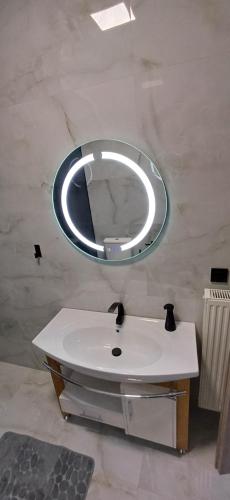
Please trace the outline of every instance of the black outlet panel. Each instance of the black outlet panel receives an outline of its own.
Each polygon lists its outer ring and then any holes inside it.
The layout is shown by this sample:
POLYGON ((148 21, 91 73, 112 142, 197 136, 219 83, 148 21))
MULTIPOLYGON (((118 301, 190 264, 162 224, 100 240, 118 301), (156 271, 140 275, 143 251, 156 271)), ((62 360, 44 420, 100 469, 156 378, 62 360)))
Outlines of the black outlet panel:
POLYGON ((211 268, 211 276, 210 281, 213 283, 226 283, 228 282, 229 270, 226 268, 211 268))

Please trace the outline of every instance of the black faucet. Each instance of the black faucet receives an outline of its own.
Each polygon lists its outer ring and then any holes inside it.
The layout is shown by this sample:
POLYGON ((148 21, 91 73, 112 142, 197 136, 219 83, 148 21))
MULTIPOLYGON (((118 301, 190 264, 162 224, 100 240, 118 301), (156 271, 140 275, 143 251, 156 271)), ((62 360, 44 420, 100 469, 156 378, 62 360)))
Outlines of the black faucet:
POLYGON ((120 302, 115 302, 109 307, 108 312, 114 312, 117 307, 118 309, 118 314, 116 320, 116 324, 120 326, 123 324, 125 315, 124 307, 122 303, 120 302))
POLYGON ((165 329, 168 331, 174 331, 176 330, 176 326, 175 321, 173 310, 174 309, 174 305, 172 304, 166 304, 164 307, 167 311, 166 319, 165 324, 165 329))

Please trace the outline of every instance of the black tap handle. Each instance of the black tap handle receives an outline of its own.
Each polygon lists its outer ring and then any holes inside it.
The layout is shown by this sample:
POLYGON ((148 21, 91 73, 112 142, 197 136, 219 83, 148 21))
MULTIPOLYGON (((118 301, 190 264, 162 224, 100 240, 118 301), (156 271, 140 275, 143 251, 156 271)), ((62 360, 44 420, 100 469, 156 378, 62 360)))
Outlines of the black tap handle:
POLYGON ((108 312, 114 312, 117 307, 118 309, 118 314, 116 320, 116 324, 121 326, 123 324, 124 320, 125 313, 123 304, 120 302, 115 302, 109 307, 108 312))
POLYGON ((108 312, 114 312, 117 307, 118 307, 120 303, 118 302, 114 302, 114 304, 113 302, 109 308, 108 307, 108 312))

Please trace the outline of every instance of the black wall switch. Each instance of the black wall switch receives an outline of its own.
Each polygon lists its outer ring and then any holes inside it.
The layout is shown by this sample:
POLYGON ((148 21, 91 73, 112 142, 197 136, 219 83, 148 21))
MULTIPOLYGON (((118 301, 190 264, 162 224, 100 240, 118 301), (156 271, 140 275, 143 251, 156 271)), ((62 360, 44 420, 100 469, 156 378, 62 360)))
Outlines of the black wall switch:
POLYGON ((225 268, 211 268, 211 277, 210 281, 214 283, 227 283, 228 281, 229 270, 225 268))

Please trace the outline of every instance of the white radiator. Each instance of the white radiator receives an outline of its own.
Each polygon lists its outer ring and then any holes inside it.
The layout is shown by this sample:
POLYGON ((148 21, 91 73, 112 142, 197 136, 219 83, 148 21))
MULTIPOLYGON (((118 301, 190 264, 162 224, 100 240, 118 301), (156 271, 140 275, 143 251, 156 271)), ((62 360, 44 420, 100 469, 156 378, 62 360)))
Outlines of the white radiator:
POLYGON ((230 344, 230 290, 210 289, 205 289, 204 298, 203 324, 202 335, 202 352, 201 373, 199 395, 199 406, 210 410, 221 411, 224 394, 226 374, 229 360, 230 344))

